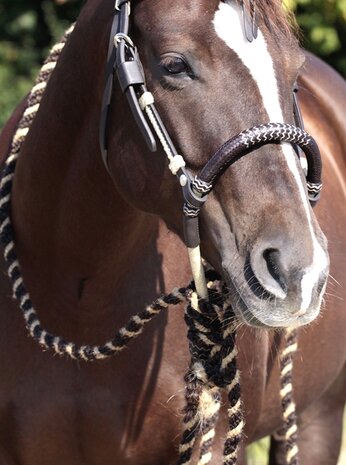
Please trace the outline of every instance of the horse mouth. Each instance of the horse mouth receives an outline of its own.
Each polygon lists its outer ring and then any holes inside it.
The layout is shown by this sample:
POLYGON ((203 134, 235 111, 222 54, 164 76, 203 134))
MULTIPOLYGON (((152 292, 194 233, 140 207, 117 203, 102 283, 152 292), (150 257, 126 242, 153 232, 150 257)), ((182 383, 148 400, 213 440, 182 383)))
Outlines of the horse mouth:
POLYGON ((284 300, 280 301, 269 294, 264 290, 260 291, 262 295, 256 295, 251 290, 249 286, 245 287, 247 283, 239 283, 226 271, 226 280, 228 292, 229 292, 233 310, 236 317, 240 322, 252 327, 264 329, 282 329, 290 327, 298 327, 307 325, 314 321, 320 313, 322 298, 326 284, 319 293, 315 303, 309 306, 308 310, 294 310, 294 307, 284 300))
POLYGON ((271 314, 264 315, 262 310, 257 312, 251 307, 247 306, 241 297, 238 297, 238 302, 233 308, 236 317, 242 322, 249 326, 257 328, 268 329, 277 329, 291 327, 298 327, 307 325, 316 319, 320 312, 320 308, 316 308, 303 315, 299 315, 285 318, 281 315, 269 315, 271 314))

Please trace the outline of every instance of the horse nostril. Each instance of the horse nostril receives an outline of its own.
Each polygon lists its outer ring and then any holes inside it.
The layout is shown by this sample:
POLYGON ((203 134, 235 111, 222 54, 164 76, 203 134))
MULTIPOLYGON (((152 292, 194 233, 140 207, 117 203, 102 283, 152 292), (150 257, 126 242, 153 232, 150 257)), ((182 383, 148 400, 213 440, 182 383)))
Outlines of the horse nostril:
POLYGON ((280 265, 280 254, 279 250, 275 249, 266 249, 263 253, 263 257, 267 265, 268 272, 281 287, 285 294, 287 293, 288 287, 282 271, 280 265))
POLYGON ((282 300, 287 297, 288 285, 286 281, 285 272, 286 268, 283 263, 282 253, 278 247, 268 247, 269 244, 259 243, 253 249, 250 255, 250 265, 257 280, 265 291, 266 291, 274 297, 282 300))

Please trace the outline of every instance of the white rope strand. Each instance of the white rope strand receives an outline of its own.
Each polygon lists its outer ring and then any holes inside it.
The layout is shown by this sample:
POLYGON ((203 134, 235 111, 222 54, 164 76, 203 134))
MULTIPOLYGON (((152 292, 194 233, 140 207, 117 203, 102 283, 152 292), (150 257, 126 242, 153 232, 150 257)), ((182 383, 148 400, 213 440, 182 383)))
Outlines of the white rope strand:
POLYGON ((142 110, 145 111, 160 142, 168 158, 169 162, 169 168, 173 175, 176 175, 178 171, 186 165, 184 159, 181 155, 174 155, 158 122, 153 112, 151 107, 154 103, 154 98, 151 92, 144 92, 139 99, 139 103, 142 110))
POLYGON ((199 246, 192 248, 188 248, 188 252, 193 278, 194 279, 197 293, 201 298, 208 299, 208 292, 203 265, 202 262, 200 248, 199 246))

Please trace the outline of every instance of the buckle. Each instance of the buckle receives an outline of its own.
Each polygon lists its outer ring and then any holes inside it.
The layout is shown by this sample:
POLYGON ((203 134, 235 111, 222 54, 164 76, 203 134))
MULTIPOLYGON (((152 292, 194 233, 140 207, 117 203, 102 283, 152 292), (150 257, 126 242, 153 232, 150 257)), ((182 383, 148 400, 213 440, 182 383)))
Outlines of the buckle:
POLYGON ((121 9, 121 7, 125 2, 127 6, 128 16, 130 15, 130 0, 115 0, 115 7, 114 5, 115 10, 119 11, 120 13, 121 9))
POLYGON ((129 36, 128 35, 121 32, 118 33, 114 35, 114 44, 116 48, 121 40, 124 40, 125 42, 129 47, 134 49, 135 47, 133 42, 129 36))

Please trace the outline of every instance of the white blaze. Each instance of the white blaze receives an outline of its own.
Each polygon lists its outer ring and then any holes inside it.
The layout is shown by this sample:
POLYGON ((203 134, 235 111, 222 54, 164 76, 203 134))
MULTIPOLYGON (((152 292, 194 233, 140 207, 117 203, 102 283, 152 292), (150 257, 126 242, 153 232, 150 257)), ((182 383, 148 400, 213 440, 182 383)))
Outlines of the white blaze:
MULTIPOLYGON (((272 59, 269 53, 265 39, 259 28, 257 39, 250 43, 244 35, 242 18, 240 9, 235 2, 229 3, 220 2, 219 7, 215 14, 213 22, 216 33, 238 56, 246 67, 256 84, 262 97, 264 107, 267 112, 270 122, 284 122, 276 76, 272 59)), ((326 255, 318 241, 314 232, 308 201, 301 179, 297 165, 296 155, 290 144, 286 143, 281 145, 288 166, 293 175, 298 187, 305 210, 313 245, 313 255, 312 264, 307 268, 301 281, 302 295, 301 310, 307 310, 311 301, 313 289, 321 272, 327 267, 328 261, 326 255)))

